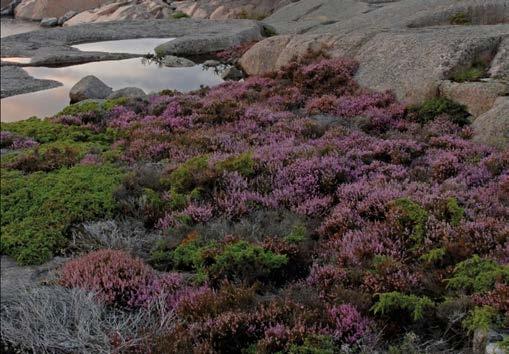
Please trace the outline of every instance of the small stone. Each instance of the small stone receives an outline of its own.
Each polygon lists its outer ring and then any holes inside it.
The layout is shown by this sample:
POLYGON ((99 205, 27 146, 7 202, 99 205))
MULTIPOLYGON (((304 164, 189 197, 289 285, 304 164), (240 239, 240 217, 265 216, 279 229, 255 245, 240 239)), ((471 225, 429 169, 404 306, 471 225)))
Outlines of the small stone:
POLYGON ((224 80, 232 80, 237 81, 243 79, 244 75, 243 72, 235 67, 231 66, 232 67, 227 68, 221 75, 224 80))
POLYGON ((169 55, 166 55, 162 60, 162 64, 168 67, 191 67, 196 65, 194 62, 186 58, 169 55))
POLYGON ((92 75, 88 75, 82 79, 71 88, 69 95, 70 95, 71 103, 79 102, 88 99, 104 99, 108 97, 113 92, 112 88, 103 83, 100 79, 92 75))
POLYGON ((203 63, 203 66, 208 67, 215 67, 221 65, 221 62, 220 62, 216 60, 208 60, 203 63))
POLYGON ((61 26, 67 21, 79 13, 77 12, 72 10, 65 13, 65 14, 58 19, 58 25, 61 26))
POLYGON ((40 23, 41 26, 44 27, 54 27, 58 25, 58 18, 54 17, 50 17, 52 18, 43 18, 40 23))
POLYGON ((117 90, 113 91, 113 93, 108 96, 108 99, 114 99, 122 97, 137 98, 144 98, 147 96, 145 92, 141 89, 136 87, 127 87, 117 90))

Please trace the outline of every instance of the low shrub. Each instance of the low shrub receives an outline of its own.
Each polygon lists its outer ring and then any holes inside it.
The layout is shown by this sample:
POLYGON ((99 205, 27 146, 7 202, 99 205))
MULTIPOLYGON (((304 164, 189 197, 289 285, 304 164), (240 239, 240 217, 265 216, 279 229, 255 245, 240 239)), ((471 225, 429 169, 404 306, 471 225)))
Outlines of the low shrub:
POLYGON ((144 352, 150 348, 152 340, 158 333, 169 331, 173 328, 175 319, 173 313, 159 303, 155 303, 143 311, 122 311, 118 309, 111 311, 103 304, 97 302, 95 294, 79 289, 68 289, 58 286, 45 286, 28 289, 20 289, 12 296, 2 296, 2 306, 0 326, 2 345, 8 345, 17 352, 57 353, 96 353, 105 354, 113 352, 144 352))
POLYGON ((112 215, 116 208, 113 197, 113 193, 120 183, 122 171, 114 166, 108 165, 97 166, 93 165, 78 165, 70 168, 65 168, 45 174, 38 172, 24 176, 19 171, 9 170, 3 170, 1 174, 1 197, 2 231, 1 248, 2 252, 10 255, 22 264, 40 264, 63 250, 69 244, 66 234, 70 226, 74 223, 112 215))
POLYGON ((410 107, 410 119, 423 124, 427 123, 442 115, 447 115, 450 121, 461 126, 465 125, 469 123, 469 114, 467 111, 465 106, 457 103, 446 98, 441 97, 431 99, 424 102, 421 105, 410 107))
POLYGON ((505 265, 501 265, 489 259, 482 259, 477 255, 474 256, 464 261, 457 264, 452 275, 452 277, 447 280, 448 287, 452 289, 460 289, 467 292, 475 292, 473 293, 484 292, 493 289, 496 281, 509 281, 509 266, 505 265))
POLYGON ((177 269, 191 269, 198 272, 197 280, 200 281, 207 279, 215 283, 223 279, 227 279, 236 282, 245 282, 249 284, 257 280, 267 280, 271 273, 285 265, 288 261, 287 256, 275 253, 265 249, 260 246, 243 241, 235 241, 228 243, 210 243, 203 245, 199 245, 197 241, 192 239, 186 239, 172 252, 172 258, 174 265, 177 269))
POLYGON ((374 313, 383 315, 392 311, 403 310, 408 311, 415 322, 424 318, 426 309, 434 307, 434 303, 428 297, 424 296, 408 295, 397 292, 391 292, 389 293, 383 293, 378 295, 379 299, 372 308, 374 313))
POLYGON ((457 72, 452 76, 452 80, 456 82, 474 82, 486 76, 488 67, 484 62, 480 61, 475 61, 471 67, 461 70, 457 72))
POLYGON ((174 19, 189 18, 189 14, 188 16, 186 13, 179 11, 177 11, 173 13, 172 16, 174 19))
POLYGON ((145 265, 141 259, 132 257, 123 251, 105 249, 92 252, 76 259, 67 262, 62 268, 59 281, 61 285, 70 288, 81 288, 95 293, 99 301, 109 305, 120 307, 133 307, 146 306, 163 294, 173 293, 181 287, 182 280, 178 275, 168 274, 161 276, 156 275, 149 266, 145 265))

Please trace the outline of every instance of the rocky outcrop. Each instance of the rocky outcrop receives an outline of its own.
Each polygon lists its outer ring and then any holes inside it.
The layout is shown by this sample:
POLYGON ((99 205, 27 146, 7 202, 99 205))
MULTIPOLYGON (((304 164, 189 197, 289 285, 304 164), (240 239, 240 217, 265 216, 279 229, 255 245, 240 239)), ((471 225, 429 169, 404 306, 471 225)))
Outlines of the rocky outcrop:
POLYGON ((501 148, 507 148, 509 145, 509 96, 499 97, 495 102, 493 108, 476 119, 472 124, 475 133, 474 140, 489 145, 501 148))
POLYGON ((111 95, 113 91, 112 88, 103 83, 100 79, 92 75, 88 75, 82 79, 72 87, 69 94, 71 103, 74 103, 89 99, 104 99, 111 95))
POLYGON ((240 18, 249 19, 263 19, 282 7, 296 1, 297 0, 197 0, 184 0, 182 1, 175 1, 171 4, 177 11, 182 12, 191 17, 197 18, 220 19, 240 18))
POLYGON ((108 2, 110 0, 22 0, 20 4, 14 9, 15 17, 22 19, 35 20, 40 20, 44 18, 55 17, 60 17, 69 11, 73 10, 76 11, 82 11, 92 9, 108 2))
POLYGON ((464 82, 460 83, 446 80, 442 82, 439 88, 439 95, 450 99, 466 106, 468 111, 472 116, 477 117, 491 109, 498 96, 509 94, 509 84, 495 81, 464 82))
MULTIPOLYGON (((480 2, 476 0, 404 0, 388 2, 351 0, 336 1, 332 0, 303 0, 282 8, 264 21, 282 35, 263 40, 251 48, 239 61, 247 74, 261 74, 275 70, 309 49, 326 48, 332 56, 347 56, 356 58, 361 64, 356 79, 363 85, 378 90, 393 89, 399 98, 414 103, 435 95, 442 80, 448 79, 453 72, 474 62, 481 56, 499 56, 501 43, 506 43, 509 33, 509 6, 506 0, 488 0, 480 2), (454 14, 462 14, 471 22, 461 25, 453 25, 454 14)), ((505 67, 507 54, 500 54, 499 67, 505 67)))
POLYGON ((168 18, 172 12, 171 7, 165 2, 161 0, 125 0, 123 1, 116 1, 112 3, 108 3, 94 9, 81 12, 64 23, 65 26, 69 26, 87 23, 142 19, 155 19, 168 18))

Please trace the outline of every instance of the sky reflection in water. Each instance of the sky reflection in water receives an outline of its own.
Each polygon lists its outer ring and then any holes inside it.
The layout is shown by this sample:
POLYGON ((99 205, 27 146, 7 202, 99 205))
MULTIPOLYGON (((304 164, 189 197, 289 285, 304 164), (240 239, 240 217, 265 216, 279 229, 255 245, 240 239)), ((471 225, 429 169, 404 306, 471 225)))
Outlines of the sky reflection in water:
POLYGON ((69 89, 82 78, 88 75, 93 74, 115 90, 130 86, 139 87, 148 93, 155 92, 165 89, 174 89, 184 92, 190 91, 200 88, 200 85, 211 86, 219 84, 223 81, 212 69, 204 69, 201 65, 183 68, 174 68, 160 67, 155 64, 143 64, 141 58, 135 58, 126 60, 97 62, 58 68, 36 67, 28 67, 24 68, 30 76, 40 79, 50 79, 62 82, 63 86, 51 89, 9 97, 1 100, 1 121, 5 122, 22 120, 32 116, 43 118, 53 115, 69 104, 69 89))

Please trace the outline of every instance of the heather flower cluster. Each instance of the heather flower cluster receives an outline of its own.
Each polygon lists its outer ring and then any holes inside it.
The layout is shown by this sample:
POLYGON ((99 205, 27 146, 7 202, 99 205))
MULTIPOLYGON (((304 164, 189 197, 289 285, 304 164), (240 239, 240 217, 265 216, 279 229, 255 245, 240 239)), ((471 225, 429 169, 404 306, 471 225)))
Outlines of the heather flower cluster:
POLYGON ((231 82, 185 94, 172 92, 151 96, 147 102, 129 101, 80 126, 80 120, 67 117, 54 124, 90 129, 96 134, 107 134, 109 151, 90 151, 75 163, 85 165, 118 164, 128 171, 114 197, 120 214, 142 220, 147 228, 156 229, 164 235, 146 262, 163 273, 157 273, 144 262, 117 251, 98 251, 69 262, 62 271, 61 283, 68 287, 81 287, 96 292, 99 299, 112 306, 143 308, 165 293, 166 306, 176 314, 176 324, 170 331, 154 335, 150 350, 161 352, 232 353, 319 353, 387 349, 387 343, 398 345, 402 333, 413 332, 424 342, 445 339, 449 348, 461 348, 469 342, 471 318, 482 309, 489 308, 491 327, 507 326, 509 267, 509 152, 473 143, 471 129, 445 112, 427 112, 424 120, 416 110, 411 111, 390 92, 374 92, 359 86, 354 79, 358 64, 348 59, 305 56, 267 77, 251 77, 242 82, 231 82))

